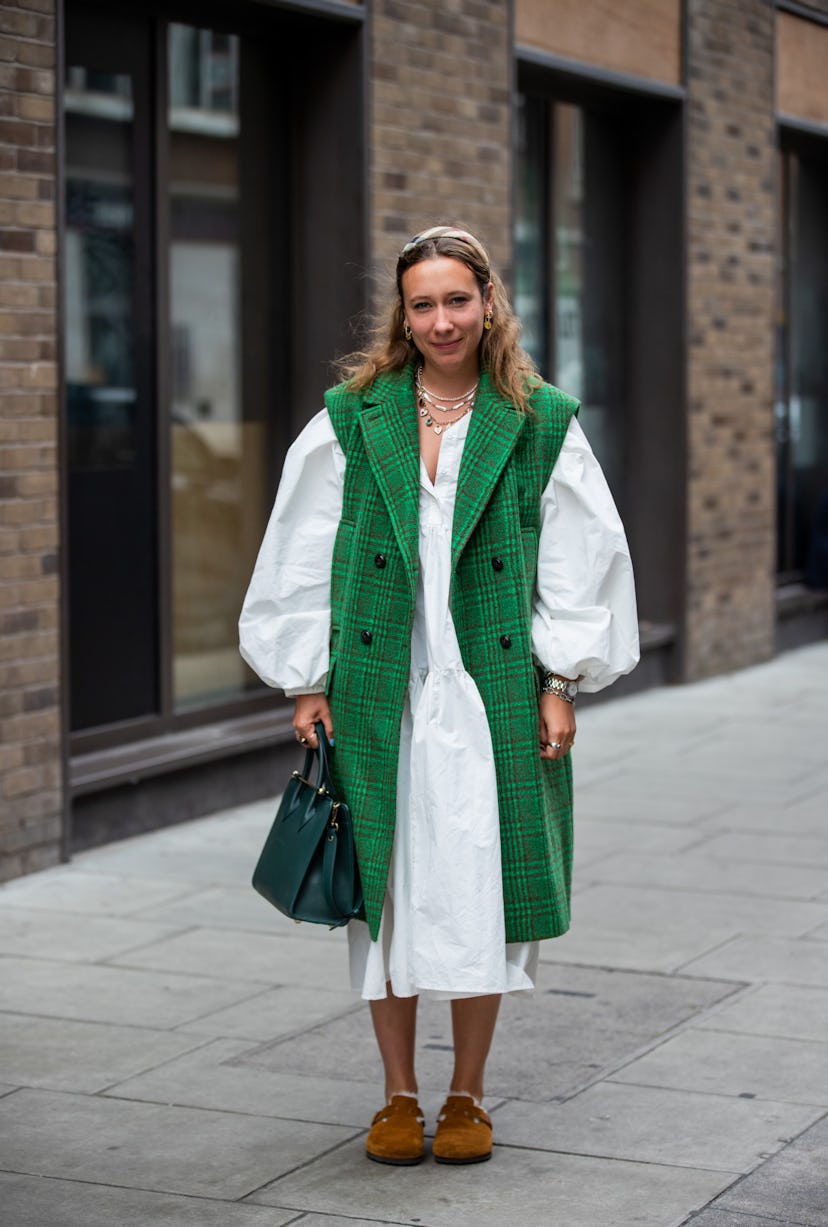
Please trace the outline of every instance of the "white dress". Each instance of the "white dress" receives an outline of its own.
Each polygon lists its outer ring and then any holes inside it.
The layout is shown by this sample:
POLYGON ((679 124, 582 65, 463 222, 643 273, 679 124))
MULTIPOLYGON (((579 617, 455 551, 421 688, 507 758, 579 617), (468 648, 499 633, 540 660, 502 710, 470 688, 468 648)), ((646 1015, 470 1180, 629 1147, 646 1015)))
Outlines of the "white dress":
MULTIPOLYGON (((468 415, 442 436, 434 485, 420 461, 419 582, 412 639, 409 696, 402 718, 394 846, 379 940, 372 942, 365 922, 350 922, 348 929, 352 986, 366 999, 384 998, 389 980, 395 994, 452 997, 533 989, 539 944, 505 942, 496 777, 488 720, 474 681, 464 669, 449 606, 451 532, 458 474, 470 419, 468 415)), ((625 534, 606 483, 577 420, 573 420, 542 500, 537 587, 532 626, 532 648, 538 663, 568 677, 581 677, 580 689, 595 692, 633 668, 638 661, 638 633, 632 569, 625 534)), ((324 691, 328 666, 331 558, 341 510, 345 459, 325 409, 312 419, 288 452, 280 486, 240 618, 241 654, 264 681, 289 695, 324 691)))

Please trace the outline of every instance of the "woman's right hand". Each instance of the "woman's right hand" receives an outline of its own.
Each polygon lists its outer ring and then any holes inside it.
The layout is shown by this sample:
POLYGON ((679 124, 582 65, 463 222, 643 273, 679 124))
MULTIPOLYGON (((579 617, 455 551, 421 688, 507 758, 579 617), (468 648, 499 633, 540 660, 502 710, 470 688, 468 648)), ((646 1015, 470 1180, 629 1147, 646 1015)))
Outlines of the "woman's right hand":
POLYGON ((316 748, 317 744, 317 738, 314 727, 318 721, 322 721, 329 741, 333 742, 333 728, 331 714, 327 698, 323 693, 296 696, 292 722, 298 742, 304 739, 311 747, 316 748))

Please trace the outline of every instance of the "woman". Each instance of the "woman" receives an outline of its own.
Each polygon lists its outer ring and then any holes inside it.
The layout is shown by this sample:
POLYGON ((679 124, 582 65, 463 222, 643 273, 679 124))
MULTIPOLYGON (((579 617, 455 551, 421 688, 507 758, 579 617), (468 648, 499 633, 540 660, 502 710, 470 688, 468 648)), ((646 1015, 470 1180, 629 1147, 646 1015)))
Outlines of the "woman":
POLYGON ((417 1002, 420 991, 451 999, 455 1068, 446 1102, 438 1118, 432 1153, 441 1162, 476 1163, 492 1155, 491 1121, 482 1107, 484 1071, 502 994, 533 989, 540 941, 568 929, 571 867, 571 750, 575 737, 574 697, 578 688, 594 692, 633 668, 639 657, 634 592, 627 542, 608 489, 575 417, 578 402, 542 382, 518 342, 519 326, 481 242, 463 229, 436 225, 405 244, 396 266, 396 300, 372 350, 356 358, 291 449, 240 621, 242 655, 265 681, 296 697, 293 723, 298 740, 315 745, 315 721, 336 737, 335 771, 354 814, 366 917, 348 928, 352 986, 368 999, 385 1075, 385 1105, 375 1117, 365 1145, 370 1159, 412 1165, 425 1156, 414 1059, 417 1002))

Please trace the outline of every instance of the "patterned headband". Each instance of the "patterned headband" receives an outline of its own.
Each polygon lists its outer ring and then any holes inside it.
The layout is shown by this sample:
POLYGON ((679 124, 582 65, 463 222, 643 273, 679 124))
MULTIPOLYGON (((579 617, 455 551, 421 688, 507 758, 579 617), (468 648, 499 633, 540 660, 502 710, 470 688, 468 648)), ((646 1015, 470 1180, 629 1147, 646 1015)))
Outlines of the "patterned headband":
POLYGON ((488 269, 490 264, 489 259, 484 247, 477 238, 467 231, 443 226, 435 226, 414 236, 402 249, 401 256, 406 256, 428 240, 441 238, 460 239, 477 251, 484 261, 488 269))

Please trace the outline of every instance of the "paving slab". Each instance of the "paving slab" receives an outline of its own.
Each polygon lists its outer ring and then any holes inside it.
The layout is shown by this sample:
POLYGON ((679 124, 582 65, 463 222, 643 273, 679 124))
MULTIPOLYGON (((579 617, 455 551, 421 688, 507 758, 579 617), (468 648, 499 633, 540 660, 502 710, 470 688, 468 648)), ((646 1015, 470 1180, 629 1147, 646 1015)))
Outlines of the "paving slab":
POLYGON ((597 860, 623 853, 635 848, 645 848, 651 853, 674 855, 680 853, 699 840, 699 832, 676 826, 614 821, 610 818, 604 821, 590 819, 579 813, 575 838, 575 875, 579 874, 597 860))
POLYGON ((736 799, 704 821, 704 828, 708 830, 769 832, 776 835, 783 826, 787 835, 822 836, 826 832, 825 799, 828 789, 822 788, 795 803, 788 802, 784 804, 755 803, 748 805, 736 799))
MULTIPOLYGON (((712 855, 708 841, 699 849, 686 849, 680 854, 654 854, 647 840, 641 840, 641 851, 631 851, 629 844, 624 850, 593 862, 584 870, 592 881, 696 891, 705 894, 745 895, 796 901, 816 901, 825 888, 826 872, 817 861, 814 865, 786 863, 782 858, 776 863, 738 859, 724 859, 720 854, 712 855)), ((740 835, 721 838, 741 839, 740 835)))
POLYGON ((143 1072, 203 1044, 203 1037, 182 1033, 18 1015, 0 1014, 0 1077, 24 1086, 94 1094, 126 1078, 143 1072))
MULTIPOLYGON (((668 973, 689 968, 693 974, 708 975, 708 963, 698 961, 745 932, 777 932, 800 937, 822 921, 824 906, 821 902, 776 900, 770 909, 762 897, 653 887, 641 887, 610 884, 593 884, 579 891, 573 906, 573 928, 554 942, 554 960, 668 973)), ((721 976, 735 981, 755 978, 740 966, 733 965, 721 976)), ((714 970, 709 972, 712 978, 721 973, 714 970)), ((547 957, 543 945, 541 958, 547 957)))
POLYGON ((810 1227, 806 1223, 764 1215, 759 1218, 751 1214, 746 1214, 736 1211, 721 1210, 708 1208, 686 1220, 686 1227, 810 1227))
POLYGON ((324 926, 307 924, 298 925, 271 906, 248 882, 241 886, 209 886, 195 889, 159 906, 150 905, 139 913, 140 917, 181 929, 207 926, 212 929, 231 929, 238 932, 251 931, 289 938, 324 942, 342 939, 342 933, 333 933, 324 926))
POLYGON ((716 1209, 740 1212, 757 1216, 761 1222, 763 1215, 776 1216, 786 1224, 801 1224, 805 1227, 828 1227, 828 1201, 826 1175, 826 1156, 828 1152, 828 1118, 824 1118, 806 1131, 782 1152, 733 1188, 716 1205, 716 1209))
POLYGON ((828 989, 810 988, 789 985, 769 984, 760 986, 732 1002, 727 1002, 710 1011, 707 1016, 693 1022, 696 1027, 751 1034, 807 1040, 828 1044, 828 989))
POLYGON ((21 1090, 0 1100, 0 1146, 7 1171, 213 1198, 238 1199, 305 1162, 309 1154, 321 1154, 352 1136, 355 1131, 328 1124, 310 1124, 246 1115, 34 1090, 21 1090))
POLYGON ((7 1227, 146 1227, 282 1227, 296 1219, 296 1211, 257 1207, 249 1204, 165 1194, 32 1176, 0 1174, 0 1202, 7 1227))
POLYGON ((690 1089, 719 1095, 750 1096, 786 1102, 828 1107, 828 1045, 809 1041, 723 1032, 690 1027, 611 1076, 613 1082, 690 1089))
POLYGON ((575 816, 576 828, 579 814, 583 811, 593 819, 620 822, 650 822, 662 825, 681 825, 700 823, 721 811, 722 803, 700 784, 687 789, 676 790, 676 777, 668 774, 654 780, 644 764, 639 771, 632 773, 620 773, 608 779, 576 782, 575 816), (646 790, 642 793, 644 777, 647 779, 646 790))
MULTIPOLYGON (((635 1053, 729 994, 732 987, 721 983, 541 964, 535 997, 506 999, 487 1068, 487 1097, 517 1097, 526 1101, 544 1101, 565 1095, 629 1060, 635 1053)), ((379 1086, 379 1064, 367 1010, 353 1012, 317 1027, 302 1036, 300 1043, 287 1040, 264 1044, 237 1059, 258 1069, 313 1077, 336 1068, 337 1076, 355 1083, 368 1079, 373 1090, 379 1086)), ((446 1088, 451 1072, 452 1041, 449 1005, 444 1002, 422 1000, 418 1025, 418 1074, 421 1088, 441 1093, 446 1088)))
POLYGON ((337 1061, 332 1058, 327 1066, 321 1065, 317 1074, 275 1073, 256 1063, 248 1041, 221 1039, 212 1041, 190 1053, 110 1087, 108 1094, 116 1098, 194 1107, 271 1117, 349 1126, 351 1131, 364 1129, 383 1102, 379 1068, 371 1080, 372 1066, 367 1066, 360 1081, 349 1081, 343 1077, 337 1061))
MULTIPOLYGON (((414 1220, 407 1218, 400 1218, 393 1220, 387 1218, 379 1219, 357 1219, 350 1217, 345 1218, 338 1215, 312 1214, 303 1214, 295 1220, 296 1227, 408 1227, 414 1220)), ((404 1208, 400 1207, 400 1213, 405 1213, 404 1208)))
POLYGON ((82 962, 96 961, 158 941, 175 933, 178 926, 122 917, 113 918, 76 913, 5 907, 0 912, 0 954, 22 957, 43 958, 82 962))
POLYGON ((109 845, 95 850, 95 861, 83 861, 81 867, 92 873, 95 867, 102 872, 111 875, 135 873, 141 877, 177 880, 190 885, 226 884, 241 886, 249 883, 255 864, 255 844, 251 839, 246 846, 241 842, 235 846, 199 841, 198 854, 179 836, 180 842, 159 842, 141 837, 109 845))
POLYGON ((651 1087, 637 1087, 602 1081, 566 1103, 538 1105, 528 1114, 524 1103, 506 1102, 493 1112, 495 1135, 499 1143, 555 1151, 712 1170, 748 1172, 822 1115, 822 1108, 651 1087))
POLYGON ((428 1161, 415 1168, 394 1168, 368 1163, 361 1141, 354 1141, 251 1196, 250 1201, 367 1220, 417 1222, 433 1227, 456 1227, 462 1222, 481 1227, 499 1227, 514 1222, 523 1227, 549 1227, 550 1223, 565 1223, 567 1227, 594 1227, 601 1223, 616 1227, 677 1227, 691 1211, 702 1206, 734 1180, 731 1174, 609 1160, 496 1146, 492 1162, 470 1167, 448 1167, 428 1161))
POLYGON ((45 959, 16 959, 0 957, 0 980, 3 1008, 9 1012, 162 1029, 189 1023, 228 1005, 238 1003, 255 994, 256 988, 248 984, 203 976, 150 972, 107 966, 53 962, 45 959))
POLYGON ((721 947, 686 963, 682 970, 703 976, 733 978, 738 975, 751 982, 766 981, 828 988, 828 958, 821 943, 791 940, 783 937, 747 936, 732 939, 721 947))
POLYGON ((0 907, 18 907, 64 912, 76 912, 117 916, 133 915, 144 909, 157 907, 194 892, 194 887, 167 879, 143 878, 139 876, 84 872, 77 864, 71 863, 5 883, 0 888, 0 907))
POLYGON ((291 923, 264 900, 248 883, 243 886, 211 886, 196 890, 176 899, 162 902, 161 906, 149 905, 141 911, 140 915, 157 923, 173 924, 179 928, 208 925, 212 928, 228 928, 272 933, 285 932, 291 923))
POLYGON ((350 989, 340 991, 300 987, 294 985, 265 990, 239 1004, 222 1009, 185 1024, 183 1029, 189 1034, 245 1039, 264 1042, 293 1035, 300 1036, 321 1023, 364 1008, 363 1004, 350 989))
POLYGON ((705 843, 705 856, 719 857, 732 862, 767 862, 775 866, 781 865, 828 868, 828 816, 825 821, 826 837, 822 838, 807 835, 763 833, 754 832, 750 834, 731 833, 719 835, 705 843))
POLYGON ((280 983, 334 989, 346 989, 349 985, 347 940, 343 933, 329 933, 330 941, 323 942, 315 939, 301 943, 291 937, 232 930, 200 928, 146 946, 110 961, 111 965, 190 975, 218 975, 229 981, 242 981, 272 985, 280 983))
POLYGON ((809 797, 816 791, 822 768, 816 765, 788 769, 780 775, 757 772, 734 756, 731 766, 714 770, 700 762, 695 754, 671 764, 661 755, 648 754, 637 763, 625 763, 624 770, 596 780, 576 782, 576 798, 601 792, 612 805, 610 812, 629 814, 632 818, 644 811, 661 822, 678 821, 694 823, 713 813, 719 812, 728 801, 787 804, 809 797), (681 787, 675 787, 680 778, 681 787))

